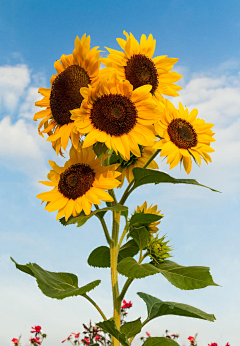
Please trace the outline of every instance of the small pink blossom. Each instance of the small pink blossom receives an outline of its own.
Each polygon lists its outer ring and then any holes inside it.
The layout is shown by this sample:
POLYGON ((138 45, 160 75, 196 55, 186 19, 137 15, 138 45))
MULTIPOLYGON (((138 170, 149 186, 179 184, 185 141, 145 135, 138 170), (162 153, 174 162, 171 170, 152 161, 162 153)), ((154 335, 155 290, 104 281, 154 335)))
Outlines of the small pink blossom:
POLYGON ((126 300, 123 300, 123 304, 121 308, 124 309, 133 307, 132 306, 132 304, 130 300, 127 304, 126 300))
POLYGON ((85 336, 84 341, 89 344, 90 344, 90 340, 86 337, 85 336))
POLYGON ((213 342, 215 343, 208 344, 208 346, 218 346, 217 343, 213 342))
POLYGON ((99 340, 100 338, 99 334, 98 336, 97 334, 95 337, 95 340, 99 340))
POLYGON ((146 332, 146 335, 149 337, 151 337, 150 333, 146 332))
POLYGON ((229 342, 228 344, 227 342, 226 346, 230 346, 229 342))
POLYGON ((40 345, 41 345, 41 342, 39 337, 35 337, 37 338, 32 338, 28 340, 32 343, 36 343, 40 345))
POLYGON ((193 338, 195 337, 189 336, 188 339, 190 342, 194 342, 195 339, 193 338))
POLYGON ((40 333, 41 329, 41 326, 36 326, 34 327, 30 327, 34 330, 31 331, 31 333, 40 333))
POLYGON ((19 342, 18 339, 14 338, 11 340, 15 345, 18 345, 19 342))

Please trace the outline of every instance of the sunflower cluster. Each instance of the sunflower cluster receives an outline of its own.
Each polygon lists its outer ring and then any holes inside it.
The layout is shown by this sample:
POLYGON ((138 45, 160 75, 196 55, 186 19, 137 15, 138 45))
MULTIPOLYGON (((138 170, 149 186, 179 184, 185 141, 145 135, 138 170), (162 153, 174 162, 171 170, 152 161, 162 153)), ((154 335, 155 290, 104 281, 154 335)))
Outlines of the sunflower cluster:
MULTIPOLYGON (((215 151, 209 146, 213 140, 212 125, 197 117, 198 112, 195 108, 190 112, 180 104, 178 110, 164 96, 176 97, 182 88, 175 84, 182 76, 172 70, 178 59, 164 55, 154 57, 156 41, 151 34, 147 37, 143 34, 139 43, 132 34, 124 31, 125 39, 116 39, 122 50, 107 49, 110 55, 101 58, 99 47, 90 48, 90 36, 76 37, 72 54, 62 56, 54 64, 57 73, 50 78, 50 89, 39 88, 39 92, 44 98, 34 104, 44 109, 34 115, 34 121, 40 120, 38 131, 41 136, 47 135, 47 141, 51 142, 56 154, 63 155, 70 145, 70 157, 62 168, 52 161, 49 162, 52 168, 48 175, 49 181, 41 183, 54 188, 49 192, 41 193, 37 197, 46 203, 46 211, 58 211, 57 219, 64 216, 67 221, 70 216, 74 217, 83 212, 89 216, 92 204, 99 205, 101 201, 112 202, 114 197, 106 191, 123 185, 125 177, 130 183, 134 178, 133 171, 135 167, 146 167, 158 170, 158 164, 150 158, 157 152, 166 157, 171 169, 182 162, 187 173, 190 173, 192 160, 201 165, 201 158, 207 163, 212 161, 208 153, 215 151), (96 154, 95 146, 99 143, 105 146, 104 159, 100 159, 96 154), (105 68, 100 69, 101 62, 105 68)), ((157 225, 152 225, 153 233, 157 225)))

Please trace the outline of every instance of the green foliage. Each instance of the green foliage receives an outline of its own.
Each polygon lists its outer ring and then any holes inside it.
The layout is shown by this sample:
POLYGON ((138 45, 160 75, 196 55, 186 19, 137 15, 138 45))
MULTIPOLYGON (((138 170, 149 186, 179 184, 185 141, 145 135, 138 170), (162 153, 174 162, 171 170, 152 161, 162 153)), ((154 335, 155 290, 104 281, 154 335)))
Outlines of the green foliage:
POLYGON ((47 271, 43 269, 35 263, 29 263, 25 265, 21 265, 16 262, 11 258, 11 259, 15 264, 17 269, 18 269, 36 278, 38 286, 43 294, 51 298, 59 299, 63 299, 67 297, 83 295, 92 290, 102 282, 99 280, 94 281, 82 287, 78 287, 78 279, 76 275, 69 273, 58 273, 47 271))
POLYGON ((220 192, 211 188, 198 183, 196 180, 192 179, 176 179, 165 173, 160 171, 142 168, 137 167, 133 169, 133 173, 135 180, 133 188, 134 189, 142 185, 153 183, 156 184, 163 183, 184 184, 190 184, 204 187, 209 189, 215 192, 220 192))
MULTIPOLYGON (((145 227, 140 227, 138 228, 134 228, 129 232, 129 236, 132 237, 139 247, 140 251, 141 250, 145 249, 150 241, 150 235, 148 231, 145 227)), ((145 215, 147 214, 142 214, 145 215)))
POLYGON ((101 159, 103 155, 108 153, 109 150, 105 144, 100 142, 98 142, 93 145, 93 149, 99 160, 101 160, 101 159))
MULTIPOLYGON (((110 267, 110 248, 106 246, 102 246, 93 250, 91 254, 89 255, 88 262, 89 265, 94 267, 105 268, 110 267)), ((139 250, 138 246, 134 240, 130 240, 120 248, 118 256, 118 262, 120 262, 123 258, 131 256, 135 256, 138 252, 139 250)))
POLYGON ((153 337, 149 338, 144 342, 142 346, 179 346, 179 344, 173 340, 163 337, 153 337))
POLYGON ((130 222, 130 226, 140 227, 140 226, 144 225, 148 225, 161 219, 163 216, 153 214, 149 213, 136 213, 131 217, 130 222))
POLYGON ((102 218, 103 218, 107 211, 112 211, 125 212, 129 209, 125 206, 119 205, 115 205, 111 207, 101 208, 103 209, 98 209, 94 211, 88 215, 86 215, 83 213, 76 217, 71 216, 68 220, 69 221, 65 221, 65 217, 62 218, 58 221, 60 221, 62 225, 66 226, 68 225, 77 223, 77 227, 79 227, 83 225, 94 215, 101 219, 102 218))
POLYGON ((136 293, 144 300, 147 306, 148 314, 148 319, 149 321, 157 317, 165 315, 175 315, 189 317, 202 319, 210 321, 214 322, 213 321, 215 320, 215 316, 212 314, 208 314, 198 309, 188 305, 179 303, 171 302, 166 301, 166 302, 163 301, 150 295, 140 292, 136 293))
POLYGON ((120 341, 120 343, 124 346, 130 346, 130 345, 127 339, 127 336, 117 329, 115 321, 112 319, 106 321, 97 323, 98 326, 103 329, 104 332, 108 333, 120 341))
POLYGON ((178 288, 185 290, 191 290, 203 288, 211 285, 216 286, 219 285, 215 284, 212 278, 208 267, 194 266, 181 266, 171 261, 166 260, 166 261, 156 266, 150 263, 138 264, 136 260, 132 258, 128 257, 119 262, 117 269, 119 273, 125 276, 133 279, 138 278, 142 278, 159 273, 160 273, 173 285, 178 288))
POLYGON ((120 331, 128 337, 126 338, 130 338, 136 335, 141 332, 142 327, 141 318, 137 318, 139 319, 133 321, 124 323, 120 328, 120 331))

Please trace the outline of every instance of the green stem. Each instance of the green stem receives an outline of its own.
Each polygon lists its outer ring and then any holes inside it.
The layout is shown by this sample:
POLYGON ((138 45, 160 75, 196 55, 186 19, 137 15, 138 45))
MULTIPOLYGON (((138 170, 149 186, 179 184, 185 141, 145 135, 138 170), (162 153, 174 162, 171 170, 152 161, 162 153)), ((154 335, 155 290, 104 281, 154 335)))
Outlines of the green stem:
POLYGON ((94 300, 90 298, 87 294, 83 294, 82 296, 88 300, 98 311, 106 322, 107 318, 106 317, 100 308, 94 301, 94 300))
POLYGON ((109 193, 114 200, 112 203, 114 204, 112 205, 114 205, 118 204, 115 193, 113 189, 107 191, 109 192, 109 193))
MULTIPOLYGON (((99 217, 97 213, 96 215, 97 217, 100 221, 103 228, 106 239, 109 245, 111 245, 112 242, 113 244, 113 242, 109 234, 107 226, 105 222, 104 218, 99 217)), ((98 211, 99 209, 98 205, 94 204, 95 207, 98 211)))
POLYGON ((129 227, 126 225, 122 234, 118 245, 118 249, 120 249, 122 242, 125 236, 128 231, 129 227))
MULTIPOLYGON (((128 197, 134 189, 132 188, 131 190, 131 188, 134 183, 134 178, 129 184, 126 189, 122 196, 121 200, 120 200, 119 204, 124 205, 124 204, 126 201, 128 197)), ((154 154, 153 154, 142 168, 147 168, 148 166, 154 159, 159 153, 161 150, 162 149, 157 149, 159 150, 156 150, 154 154)))

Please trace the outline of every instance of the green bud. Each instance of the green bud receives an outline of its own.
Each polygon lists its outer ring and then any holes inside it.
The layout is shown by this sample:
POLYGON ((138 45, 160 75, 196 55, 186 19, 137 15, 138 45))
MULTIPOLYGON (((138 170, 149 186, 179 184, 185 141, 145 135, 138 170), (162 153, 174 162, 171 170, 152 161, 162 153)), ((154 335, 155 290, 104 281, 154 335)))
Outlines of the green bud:
POLYGON ((173 247, 168 245, 169 241, 170 240, 166 241, 165 240, 166 235, 165 235, 159 239, 157 234, 155 238, 152 236, 147 248, 149 257, 151 257, 153 261, 157 264, 159 264, 165 261, 167 258, 172 257, 173 257, 170 253, 173 249, 171 248, 173 247))

